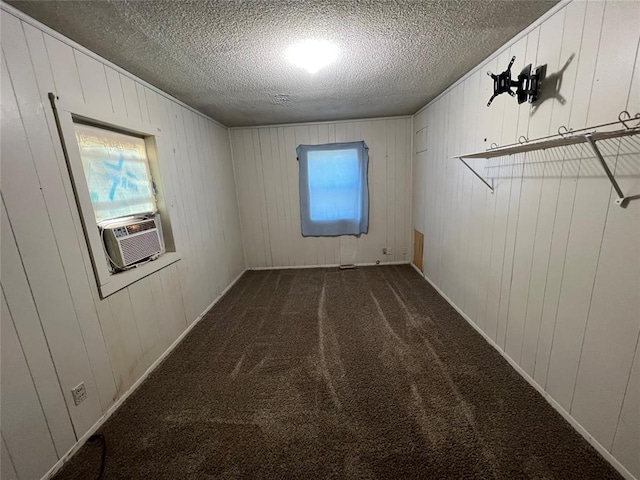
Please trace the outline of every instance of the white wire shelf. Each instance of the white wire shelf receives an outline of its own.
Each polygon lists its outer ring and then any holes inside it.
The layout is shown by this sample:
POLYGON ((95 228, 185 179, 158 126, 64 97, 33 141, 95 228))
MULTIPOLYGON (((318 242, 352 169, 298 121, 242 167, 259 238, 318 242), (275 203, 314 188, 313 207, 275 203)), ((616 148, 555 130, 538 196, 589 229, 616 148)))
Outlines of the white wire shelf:
POLYGON ((616 204, 625 208, 630 198, 624 195, 621 189, 598 147, 597 141, 640 135, 640 113, 632 117, 624 110, 618 117, 618 121, 575 131, 569 130, 564 127, 558 128, 558 134, 534 140, 529 140, 521 136, 521 142, 499 147, 497 146, 486 151, 464 154, 453 157, 458 159, 494 193, 493 179, 489 182, 464 160, 481 159, 488 159, 573 145, 586 144, 590 146, 617 194, 616 204), (596 131, 602 128, 610 128, 614 126, 622 127, 613 130, 605 131, 596 131), (636 125, 629 126, 634 121, 636 125))

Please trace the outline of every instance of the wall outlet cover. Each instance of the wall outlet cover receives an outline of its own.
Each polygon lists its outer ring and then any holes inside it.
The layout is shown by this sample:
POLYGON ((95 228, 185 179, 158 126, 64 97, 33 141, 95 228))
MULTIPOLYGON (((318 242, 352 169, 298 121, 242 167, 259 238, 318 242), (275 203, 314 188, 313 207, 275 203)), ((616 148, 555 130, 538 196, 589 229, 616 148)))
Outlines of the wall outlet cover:
POLYGON ((76 405, 77 406, 84 401, 87 397, 87 393, 86 388, 84 383, 82 382, 74 388, 72 390, 72 394, 75 406, 76 405))

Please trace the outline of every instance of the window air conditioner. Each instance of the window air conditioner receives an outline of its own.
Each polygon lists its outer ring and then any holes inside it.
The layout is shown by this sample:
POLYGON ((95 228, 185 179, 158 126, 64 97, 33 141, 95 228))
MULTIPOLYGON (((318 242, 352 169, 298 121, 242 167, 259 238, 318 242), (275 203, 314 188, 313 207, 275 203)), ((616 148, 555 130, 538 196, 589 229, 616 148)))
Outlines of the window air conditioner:
POLYGON ((161 234, 155 218, 141 220, 137 219, 126 222, 113 223, 103 227, 102 234, 106 253, 114 267, 118 269, 125 269, 133 267, 136 263, 158 255, 162 252, 162 243, 161 234))

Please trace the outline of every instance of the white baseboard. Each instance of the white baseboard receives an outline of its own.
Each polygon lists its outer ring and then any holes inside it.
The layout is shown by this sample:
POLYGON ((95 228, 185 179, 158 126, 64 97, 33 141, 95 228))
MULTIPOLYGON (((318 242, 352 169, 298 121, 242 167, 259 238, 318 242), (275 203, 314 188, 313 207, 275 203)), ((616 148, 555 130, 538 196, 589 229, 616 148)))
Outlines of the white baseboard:
POLYGON ((463 317, 488 343, 502 355, 507 361, 529 384, 533 386, 540 395, 582 436, 627 480, 639 480, 630 472, 603 446, 594 438, 590 435, 586 429, 574 418, 556 401, 526 372, 497 344, 470 319, 454 302, 445 295, 443 291, 414 265, 411 264, 416 271, 463 317))
POLYGON ((418 274, 424 277, 424 275, 423 273, 415 264, 411 263, 410 264, 417 273, 418 271, 418 274))
MULTIPOLYGON (((317 265, 308 265, 286 266, 262 267, 248 267, 248 270, 253 270, 257 271, 266 270, 273 270, 296 269, 328 268, 339 267, 339 264, 321 264, 317 265)), ((409 264, 409 261, 395 261, 391 262, 384 262, 376 263, 372 262, 366 263, 359 263, 355 264, 356 267, 363 266, 377 266, 394 265, 398 265, 409 264)))
POLYGON ((54 476, 62 467, 86 442, 104 423, 127 399, 144 381, 164 360, 211 309, 237 282, 246 271, 246 268, 232 281, 210 305, 194 320, 166 350, 118 400, 105 411, 105 412, 98 420, 56 463, 40 480, 48 480, 54 476))

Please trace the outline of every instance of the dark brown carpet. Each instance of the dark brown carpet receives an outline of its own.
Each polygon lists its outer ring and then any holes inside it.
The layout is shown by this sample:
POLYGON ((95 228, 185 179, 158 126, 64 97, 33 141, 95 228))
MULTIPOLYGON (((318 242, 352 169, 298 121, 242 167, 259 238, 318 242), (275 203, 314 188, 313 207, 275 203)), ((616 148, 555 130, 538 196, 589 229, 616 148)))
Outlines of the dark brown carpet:
MULTIPOLYGON (((108 444, 105 479, 422 479, 611 479, 620 477, 448 304, 409 266, 382 266, 345 271, 326 269, 247 272, 167 359, 101 429, 108 444)), ((95 479, 100 463, 100 447, 86 444, 55 478, 59 479, 95 479)))

